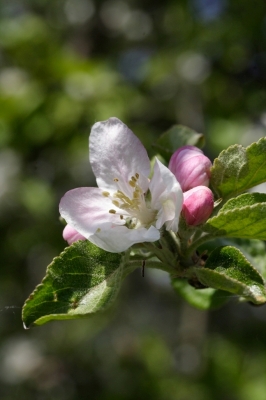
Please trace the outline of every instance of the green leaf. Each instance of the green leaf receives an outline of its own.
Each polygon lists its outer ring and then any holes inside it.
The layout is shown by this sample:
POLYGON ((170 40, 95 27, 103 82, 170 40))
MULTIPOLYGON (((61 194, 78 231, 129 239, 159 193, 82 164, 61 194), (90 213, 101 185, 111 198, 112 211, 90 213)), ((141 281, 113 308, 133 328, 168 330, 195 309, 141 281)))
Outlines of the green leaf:
POLYGON ((224 246, 216 249, 212 252, 207 261, 205 267, 193 267, 196 276, 203 285, 217 289, 223 290, 238 295, 255 304, 262 304, 266 302, 266 292, 263 279, 259 273, 250 263, 239 250, 231 246, 224 246))
POLYGON ((217 290, 212 288, 201 289, 197 289, 189 284, 186 279, 178 279, 174 278, 172 281, 172 285, 175 291, 185 300, 191 305, 201 310, 214 309, 218 308, 225 304, 229 299, 230 294, 227 292, 221 290, 217 290))
POLYGON ((264 193, 246 193, 231 199, 224 204, 220 211, 220 212, 233 211, 254 205, 266 203, 266 194, 264 193))
POLYGON ((210 182, 212 189, 218 197, 225 198, 232 197, 248 189, 266 181, 266 138, 262 138, 257 142, 246 148, 239 145, 230 146, 227 150, 222 151, 219 156, 215 160, 211 172, 211 178, 210 182))
POLYGON ((206 224, 202 226, 202 230, 212 233, 215 236, 221 236, 243 238, 257 239, 266 240, 266 194, 258 193, 247 193, 230 200, 221 208, 217 215, 207 220, 206 224))
POLYGON ((154 146, 164 158, 167 161, 169 161, 172 154, 179 148, 186 145, 192 145, 201 148, 203 147, 205 142, 204 135, 200 134, 193 130, 187 127, 180 125, 175 125, 169 129, 169 130, 162 134, 154 145, 154 146))
POLYGON ((244 255, 253 266, 257 269, 264 279, 266 279, 266 249, 265 242, 260 240, 254 239, 229 238, 217 238, 208 242, 207 242, 202 245, 197 249, 199 253, 205 252, 207 251, 209 253, 218 247, 232 245, 238 248, 244 255))
POLYGON ((245 256, 251 263, 253 265, 254 265, 259 272, 262 276, 265 281, 266 279, 266 251, 265 242, 259 240, 241 239, 234 239, 233 242, 236 246, 245 256))
POLYGON ((107 252, 97 247, 88 241, 78 241, 68 247, 48 266, 46 275, 41 284, 37 286, 34 291, 25 302, 22 313, 22 317, 25 327, 27 328, 33 325, 41 325, 51 320, 58 320, 79 318, 106 309, 114 300, 119 290, 123 273, 123 255, 107 252))

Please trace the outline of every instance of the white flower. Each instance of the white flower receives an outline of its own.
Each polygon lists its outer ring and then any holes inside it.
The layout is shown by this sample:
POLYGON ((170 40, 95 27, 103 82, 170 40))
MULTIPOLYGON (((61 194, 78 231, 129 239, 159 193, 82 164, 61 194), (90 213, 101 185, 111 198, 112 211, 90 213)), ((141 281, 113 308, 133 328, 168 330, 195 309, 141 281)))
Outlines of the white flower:
POLYGON ((157 241, 160 237, 159 229, 165 224, 166 229, 177 232, 180 213, 182 209, 183 195, 180 185, 171 171, 156 159, 153 176, 150 182, 148 178, 150 171, 150 162, 146 151, 140 141, 126 125, 116 118, 110 118, 109 120, 95 123, 92 128, 89 140, 90 158, 92 169, 96 177, 98 188, 78 188, 67 192, 61 200, 59 209, 62 216, 73 229, 96 245, 107 251, 114 252, 121 252, 126 250, 131 246, 136 243, 157 241))

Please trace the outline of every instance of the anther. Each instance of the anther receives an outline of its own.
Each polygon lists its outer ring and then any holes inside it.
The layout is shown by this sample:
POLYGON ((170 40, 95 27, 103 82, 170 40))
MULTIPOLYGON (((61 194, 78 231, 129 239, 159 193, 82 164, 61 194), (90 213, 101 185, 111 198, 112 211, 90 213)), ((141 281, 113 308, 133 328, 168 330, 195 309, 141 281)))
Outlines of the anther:
POLYGON ((116 210, 112 209, 111 210, 110 208, 109 213, 114 214, 116 214, 116 210))
POLYGON ((111 194, 109 192, 105 191, 103 193, 102 191, 102 195, 105 197, 107 197, 111 194))
POLYGON ((136 184, 132 179, 130 182, 129 180, 129 185, 134 188, 136 185, 136 184))
POLYGON ((118 178, 114 178, 114 182, 118 182, 120 180, 118 178))
POLYGON ((116 200, 113 200, 112 203, 113 204, 117 207, 120 207, 120 203, 116 200))

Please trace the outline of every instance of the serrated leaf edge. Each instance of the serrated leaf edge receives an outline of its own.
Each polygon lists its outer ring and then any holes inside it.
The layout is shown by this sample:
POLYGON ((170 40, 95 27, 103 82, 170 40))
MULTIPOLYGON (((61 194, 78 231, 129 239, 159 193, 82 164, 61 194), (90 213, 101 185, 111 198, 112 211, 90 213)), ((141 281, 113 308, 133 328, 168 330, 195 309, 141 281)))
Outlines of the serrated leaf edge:
MULTIPOLYGON (((220 217, 221 216, 226 215, 226 216, 231 214, 233 215, 236 211, 247 210, 251 210, 259 206, 263 206, 262 205, 266 206, 266 202, 262 202, 264 203, 258 203, 251 205, 244 206, 233 210, 228 210, 224 211, 220 210, 217 215, 213 217, 208 219, 204 225, 202 227, 203 232, 204 230, 204 226, 209 225, 213 228, 218 230, 219 229, 219 231, 217 231, 217 236, 215 233, 213 234, 217 237, 221 235, 222 236, 227 235, 221 232, 224 232, 224 231, 216 227, 211 225, 212 221, 214 221, 220 217), (219 234, 220 231, 221 233, 219 234)), ((231 235, 233 237, 234 237, 234 233, 239 231, 235 230, 231 235)), ((249 238, 248 236, 243 236, 244 239, 246 237, 249 238)))
MULTIPOLYGON (((266 291, 264 299, 261 295, 259 297, 255 298, 253 293, 250 289, 250 287, 235 279, 226 275, 226 273, 218 272, 209 268, 204 268, 203 266, 200 270, 212 271, 210 272, 218 277, 222 275, 231 282, 234 283, 243 288, 243 293, 242 295, 238 293, 233 292, 229 292, 231 293, 239 295, 241 297, 249 297, 249 299, 253 299, 250 301, 254 302, 255 299, 258 305, 266 302, 266 291)), ((261 285, 265 290, 265 286, 263 284, 258 284, 258 285, 254 285, 251 287, 259 287, 259 285, 261 285)), ((195 273, 202 284, 207 284, 204 282, 202 282, 200 276, 197 275, 196 271, 195 272, 195 273)), ((226 289, 219 287, 213 289, 221 290, 225 290, 226 292, 226 289)), ((198 271, 200 269, 196 267, 193 269, 198 271)))
MULTIPOLYGON (((265 142, 266 145, 266 138, 263 137, 258 140, 258 141, 253 143, 246 148, 247 158, 248 156, 248 151, 254 147, 258 147, 261 143, 261 142, 265 142)), ((266 161, 260 166, 259 170, 260 169, 264 166, 266 165, 266 161)), ((255 174, 250 178, 249 182, 251 181, 253 177, 257 174, 258 170, 257 170, 255 174)), ((262 183, 264 182, 259 182, 262 183)), ((247 184, 248 186, 248 183, 247 184)))
MULTIPOLYGON (((233 250, 238 252, 244 259, 249 265, 254 272, 258 274, 262 281, 263 286, 265 283, 263 276, 260 273, 251 263, 246 257, 239 249, 234 246, 226 245, 228 246, 220 246, 223 248, 229 249, 233 249, 233 250)), ((214 252, 216 250, 215 248, 214 252)), ((206 268, 209 269, 211 268, 206 268)))

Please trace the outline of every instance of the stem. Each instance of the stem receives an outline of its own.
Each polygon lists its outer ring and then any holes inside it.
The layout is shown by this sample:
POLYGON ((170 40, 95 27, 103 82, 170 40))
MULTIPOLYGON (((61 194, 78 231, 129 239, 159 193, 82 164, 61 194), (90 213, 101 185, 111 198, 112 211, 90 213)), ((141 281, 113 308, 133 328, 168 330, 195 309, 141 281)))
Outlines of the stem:
POLYGON ((188 257, 193 254, 196 249, 202 244, 210 240, 214 239, 213 235, 211 234, 207 234, 201 237, 197 240, 192 243, 187 249, 185 253, 185 256, 188 257))
POLYGON ((149 242, 145 242, 144 244, 143 242, 144 247, 156 256, 161 262, 165 262, 167 263, 163 254, 162 253, 161 249, 160 249, 153 243, 149 242))
POLYGON ((167 247, 177 255, 179 251, 180 246, 180 242, 176 235, 173 231, 169 231, 165 230, 163 231, 163 235, 160 240, 162 244, 164 241, 166 245, 167 243, 167 247))
POLYGON ((170 250, 166 246, 163 242, 163 240, 160 240, 160 244, 163 246, 161 248, 157 247, 155 243, 151 243, 147 242, 143 243, 145 247, 155 255, 162 263, 166 265, 173 270, 176 269, 177 265, 177 260, 175 254, 170 250))
MULTIPOLYGON (((157 269, 162 270, 171 274, 175 272, 176 272, 175 269, 169 266, 164 264, 159 261, 149 260, 145 260, 145 267, 148 268, 153 268, 157 269)), ((132 261, 129 261, 126 263, 123 275, 123 279, 124 278, 138 268, 141 268, 141 264, 140 261, 136 260, 132 261)))
POLYGON ((194 242, 201 238, 202 236, 202 231, 198 230, 196 231, 195 232, 195 233, 191 238, 193 242, 194 242))

